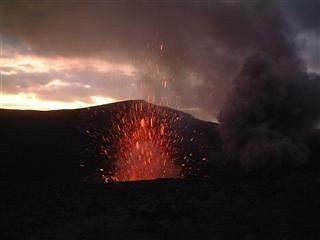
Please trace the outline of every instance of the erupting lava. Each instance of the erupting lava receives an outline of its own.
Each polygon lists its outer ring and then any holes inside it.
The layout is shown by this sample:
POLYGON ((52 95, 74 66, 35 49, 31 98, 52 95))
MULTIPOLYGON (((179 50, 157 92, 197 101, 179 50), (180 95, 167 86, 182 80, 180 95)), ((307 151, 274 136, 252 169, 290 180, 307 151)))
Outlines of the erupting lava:
POLYGON ((103 152, 113 163, 111 176, 103 176, 106 182, 110 181, 124 181, 147 180, 162 178, 177 178, 181 177, 181 168, 175 164, 175 159, 177 155, 176 146, 183 140, 173 128, 174 123, 180 120, 180 117, 171 113, 169 115, 167 111, 154 105, 146 104, 142 102, 130 106, 117 114, 112 127, 111 137, 103 140, 109 145, 102 149, 103 152))

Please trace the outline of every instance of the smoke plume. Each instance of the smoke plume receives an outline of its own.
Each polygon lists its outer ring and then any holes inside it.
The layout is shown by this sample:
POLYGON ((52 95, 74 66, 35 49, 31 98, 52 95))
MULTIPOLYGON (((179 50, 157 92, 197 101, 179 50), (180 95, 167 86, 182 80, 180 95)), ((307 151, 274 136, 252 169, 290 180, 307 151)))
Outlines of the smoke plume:
POLYGON ((306 163, 309 158, 309 149, 303 140, 306 130, 316 127, 320 116, 320 110, 318 106, 320 99, 320 77, 315 74, 307 74, 305 65, 299 56, 299 52, 294 41, 294 35, 285 19, 281 15, 274 15, 270 26, 273 31, 264 34, 270 35, 270 48, 249 57, 245 62, 239 74, 233 82, 233 88, 225 103, 219 117, 221 124, 220 131, 224 144, 224 150, 231 160, 238 163, 247 168, 254 168, 294 166, 306 163))
POLYGON ((315 127, 320 115, 318 104, 320 100, 320 79, 317 75, 310 76, 304 72, 302 67, 297 63, 296 59, 290 59, 285 57, 277 60, 273 59, 267 54, 257 54, 247 59, 239 76, 235 79, 233 90, 220 114, 221 128, 221 135, 223 139, 225 151, 229 156, 231 160, 238 161, 243 165, 247 167, 273 167, 299 165, 308 161, 309 149, 304 143, 302 138, 305 130, 315 127))

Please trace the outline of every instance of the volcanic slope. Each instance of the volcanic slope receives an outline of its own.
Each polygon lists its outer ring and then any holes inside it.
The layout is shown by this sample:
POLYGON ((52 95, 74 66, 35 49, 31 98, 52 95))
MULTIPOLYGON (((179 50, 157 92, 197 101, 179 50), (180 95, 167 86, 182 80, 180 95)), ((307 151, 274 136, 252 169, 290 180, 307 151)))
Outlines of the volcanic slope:
POLYGON ((107 139, 117 133, 117 129, 113 129, 115 117, 121 115, 128 119, 132 113, 128 110, 140 106, 149 111, 156 111, 158 119, 172 118, 178 116, 180 120, 170 125, 178 131, 182 140, 177 150, 179 156, 177 164, 185 164, 185 175, 205 175, 207 160, 212 159, 213 155, 221 153, 221 142, 217 130, 217 124, 202 121, 182 112, 168 108, 153 105, 143 101, 127 101, 87 108, 72 110, 38 111, 6 110, 0 109, 1 142, 0 179, 12 182, 41 181, 64 182, 99 181, 101 176, 100 169, 110 165, 111 159, 101 153, 101 149, 105 144, 102 139, 107 139))
POLYGON ((205 166, 210 169, 206 172, 198 171, 200 178, 191 176, 181 179, 165 179, 148 181, 103 183, 99 170, 99 164, 106 161, 105 156, 100 154, 99 137, 92 138, 92 132, 108 130, 112 128, 112 115, 138 104, 143 104, 146 108, 150 104, 139 101, 130 101, 84 109, 41 112, 35 111, 0 110, 1 137, 0 188, 0 239, 69 239, 127 239, 272 239, 320 239, 320 233, 317 220, 320 216, 320 197, 319 193, 320 181, 318 164, 314 164, 319 156, 319 131, 315 130, 310 133, 309 142, 313 164, 272 175, 256 173, 248 174, 238 169, 228 170, 227 166, 221 167, 220 162, 223 158, 216 124, 200 121, 186 114, 170 109, 165 110, 181 116, 178 129, 187 141, 182 144, 181 156, 195 152, 191 166, 197 168, 204 150, 208 159, 205 166), (196 152, 201 146, 203 151, 196 152), (206 173, 211 178, 205 178, 206 173))

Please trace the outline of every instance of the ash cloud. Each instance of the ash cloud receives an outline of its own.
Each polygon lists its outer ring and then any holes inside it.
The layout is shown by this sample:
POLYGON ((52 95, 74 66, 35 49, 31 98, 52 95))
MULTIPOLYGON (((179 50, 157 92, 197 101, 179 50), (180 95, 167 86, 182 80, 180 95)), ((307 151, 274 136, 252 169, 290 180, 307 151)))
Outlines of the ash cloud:
POLYGON ((320 31, 320 18, 318 9, 320 8, 320 2, 317 0, 300 1, 298 0, 289 1, 287 0, 286 5, 291 17, 295 24, 296 24, 301 28, 308 31, 314 31, 319 33, 320 31))
POLYGON ((272 31, 270 40, 274 40, 270 49, 250 56, 245 62, 239 74, 233 82, 233 88, 220 113, 219 119, 221 123, 220 131, 224 144, 224 150, 230 160, 250 169, 284 167, 301 165, 309 161, 310 150, 305 143, 305 137, 308 131, 316 127, 320 119, 320 110, 318 106, 320 99, 320 78, 317 74, 307 73, 305 64, 299 54, 292 30, 289 25, 281 15, 275 15, 272 23, 276 31, 272 31))
POLYGON ((224 144, 224 150, 229 156, 231 160, 240 162, 243 166, 251 168, 288 166, 300 165, 307 162, 309 158, 309 149, 304 143, 304 137, 306 130, 316 127, 320 116, 320 111, 318 105, 320 98, 320 77, 316 75, 308 75, 298 63, 296 59, 286 58, 285 56, 280 59, 274 59, 266 54, 257 54, 247 59, 239 76, 235 79, 233 90, 220 114, 221 127, 220 131, 224 144))

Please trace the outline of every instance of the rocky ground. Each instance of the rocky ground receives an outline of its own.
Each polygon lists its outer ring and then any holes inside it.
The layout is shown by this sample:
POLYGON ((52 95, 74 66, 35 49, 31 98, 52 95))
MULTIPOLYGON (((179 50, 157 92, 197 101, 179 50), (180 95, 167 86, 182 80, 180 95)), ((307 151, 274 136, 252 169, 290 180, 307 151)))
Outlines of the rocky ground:
POLYGON ((320 185, 320 178, 317 173, 312 173, 308 171, 303 171, 285 176, 276 177, 271 180, 267 178, 245 177, 226 180, 219 179, 203 180, 161 180, 145 182, 141 182, 102 184, 56 184, 24 183, 10 184, 2 183, 0 189, 0 213, 1 239, 102 239, 254 239, 319 239, 320 197, 318 193, 320 185))

